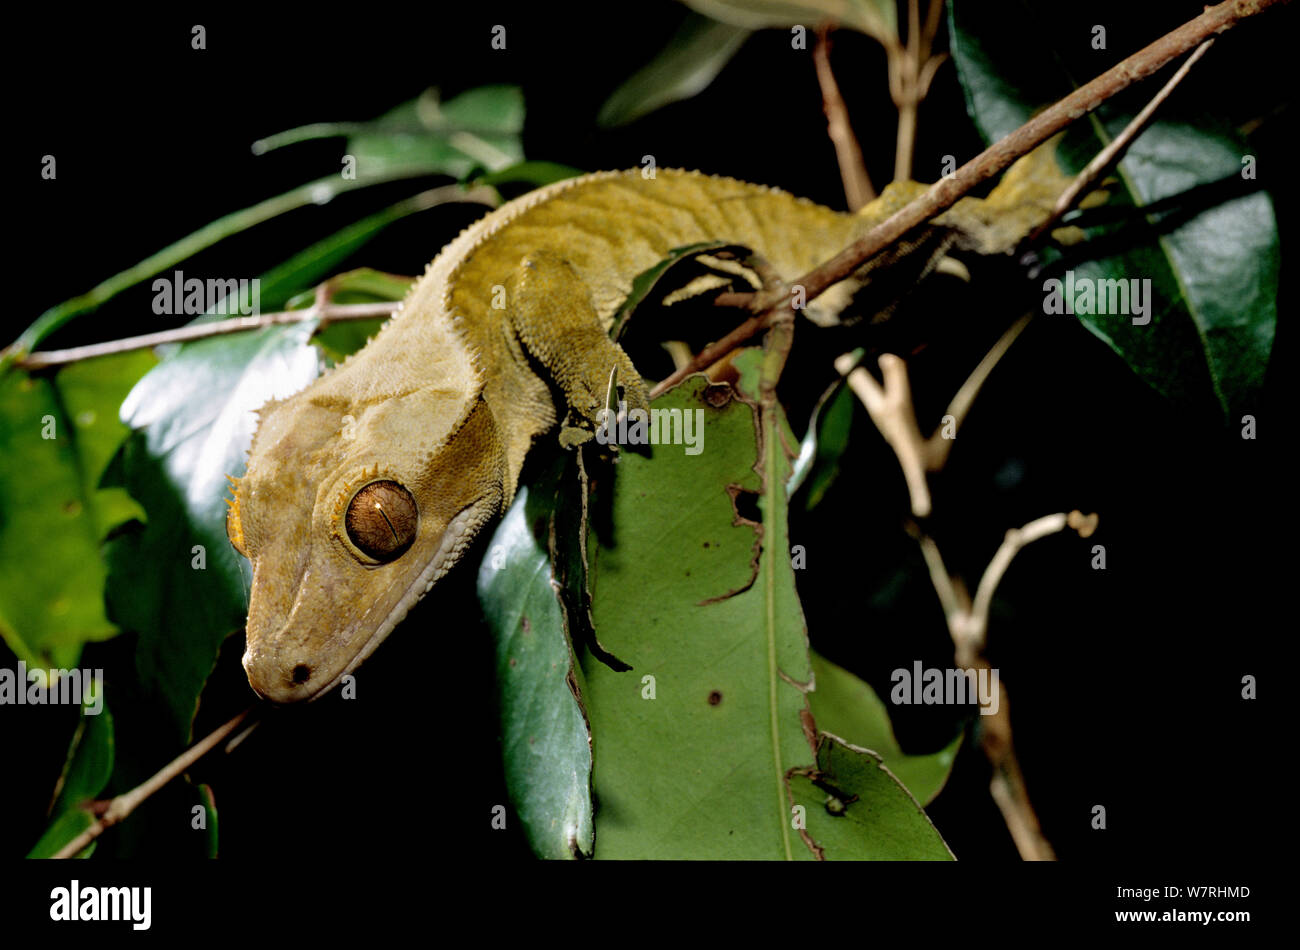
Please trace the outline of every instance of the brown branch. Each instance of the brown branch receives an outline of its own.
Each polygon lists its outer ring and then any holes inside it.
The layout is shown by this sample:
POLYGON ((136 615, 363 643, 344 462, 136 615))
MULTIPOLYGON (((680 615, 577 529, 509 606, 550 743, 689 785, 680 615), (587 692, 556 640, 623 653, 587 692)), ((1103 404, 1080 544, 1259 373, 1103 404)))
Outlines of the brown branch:
POLYGON ((1129 86, 1149 76, 1181 54, 1271 6, 1289 0, 1226 0, 1132 55, 1033 118, 946 177, 841 252, 791 283, 757 292, 730 292, 717 295, 714 305, 747 309, 757 316, 745 322, 655 388, 655 395, 694 372, 700 371, 765 328, 771 322, 763 316, 778 306, 789 306, 791 289, 802 286, 805 301, 813 300, 831 286, 853 274, 863 264, 894 243, 912 229, 943 212, 974 187, 998 173, 1050 137, 1129 86))
POLYGON ((651 389, 648 397, 652 400, 679 383, 688 376, 702 371, 768 326, 771 321, 771 312, 766 312, 750 318, 739 325, 721 339, 706 346, 685 365, 678 369, 651 389))
POLYGON ((1024 245, 1033 244, 1051 230, 1084 191, 1120 160, 1133 140, 1147 127, 1157 110, 1214 42, 1212 37, 1197 47, 1162 88, 1118 135, 1096 155, 1061 194, 1049 218, 1026 237, 1024 245))
MULTIPOLYGON (((954 174, 935 183, 928 190, 825 263, 790 284, 803 287, 806 300, 812 300, 834 284, 850 276, 858 268, 914 228, 941 213, 982 182, 1006 169, 1010 164, 1111 97, 1161 69, 1172 60, 1217 34, 1284 0, 1225 0, 1140 50, 1048 108, 962 166, 954 174)), ((781 302, 780 296, 769 291, 757 295, 721 294, 717 301, 720 305, 745 306, 756 313, 781 302)))
POLYGON ((828 135, 834 145, 847 202, 851 211, 856 211, 875 198, 876 194, 865 166, 860 146, 849 121, 847 109, 830 65, 829 56, 831 45, 828 26, 824 25, 818 29, 818 39, 812 54, 823 101, 823 110, 827 119, 828 135))
MULTIPOLYGON (((736 327, 721 339, 705 346, 698 354, 686 361, 677 363, 677 370, 652 388, 648 398, 652 400, 691 375, 703 371, 759 332, 790 315, 790 333, 794 332, 793 307, 773 307, 760 311, 736 327)), ((747 259, 747 265, 753 268, 762 283, 762 292, 776 292, 779 301, 789 302, 785 295, 785 284, 766 259, 756 254, 747 259)), ((756 299, 757 294, 745 294, 746 298, 752 301, 756 299)), ((730 295, 721 293, 715 300, 715 306, 720 299, 730 295)))
MULTIPOLYGON (((990 794, 1003 816, 1004 822, 1023 861, 1056 861, 1056 855, 1050 843, 1042 832, 1038 818, 1029 798, 1027 788, 1012 741, 1007 690, 999 679, 998 711, 984 720, 981 731, 981 746, 993 769, 990 781, 990 794)), ((981 659, 976 665, 976 676, 980 667, 988 668, 988 663, 981 659)))
POLYGON ((129 816, 140 804, 174 778, 186 770, 234 730, 256 707, 249 707, 187 750, 142 784, 108 801, 93 803, 93 810, 98 816, 95 822, 52 856, 57 859, 74 857, 93 842, 104 830, 129 816))

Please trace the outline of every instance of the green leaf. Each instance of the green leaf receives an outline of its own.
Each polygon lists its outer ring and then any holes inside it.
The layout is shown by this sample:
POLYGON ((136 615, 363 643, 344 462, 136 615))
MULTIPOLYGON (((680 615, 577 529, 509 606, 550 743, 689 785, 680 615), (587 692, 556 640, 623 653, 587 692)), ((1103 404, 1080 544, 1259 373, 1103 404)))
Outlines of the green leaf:
POLYGON ((688 15, 667 46, 651 62, 635 73, 615 90, 601 107, 596 124, 605 128, 624 125, 665 105, 695 96, 709 85, 748 37, 750 30, 693 13, 688 15))
POLYGON ((792 773, 789 782, 792 799, 805 810, 808 829, 824 859, 885 860, 951 860, 953 856, 921 807, 905 790, 900 796, 898 783, 876 754, 847 744, 831 734, 818 736, 816 767, 792 773))
MULTIPOLYGON (((584 651, 581 656, 595 747, 596 857, 608 858, 811 859, 815 855, 794 825, 789 783, 795 770, 814 766, 814 750, 805 731, 805 692, 812 677, 804 625, 789 558, 784 487, 791 468, 775 429, 781 424, 778 407, 765 410, 696 375, 656 400, 655 408, 703 412, 702 452, 687 456, 684 445, 656 444, 649 459, 633 451, 622 453, 611 489, 603 485, 593 498, 593 509, 608 505, 590 539, 594 627, 607 648, 634 667, 632 672, 616 672, 584 651), (762 516, 761 526, 741 516, 756 512, 762 516)), ((890 789, 871 793, 894 797, 911 811, 879 810, 931 840, 929 846, 891 856, 932 856, 943 844, 905 790, 891 779, 890 789)), ((748 350, 736 356, 743 391, 756 392, 760 351, 748 350)), ((836 848, 836 856, 867 857, 881 853, 864 838, 857 850, 836 848)), ((825 817, 808 812, 808 831, 815 843, 825 817)))
MULTIPOLYGON (((1250 151, 1236 134, 1204 116, 1194 127, 1171 118, 1157 120, 1134 141, 1118 168, 1119 185, 1107 208, 1126 212, 1121 220, 1086 228, 1089 243, 1081 249, 1095 260, 1065 261, 1044 276, 1065 279, 1058 271, 1068 266, 1076 289, 1082 281, 1149 279, 1154 298, 1146 325, 1134 324, 1127 314, 1077 313, 1081 322, 1128 364, 1141 379, 1180 406, 1235 416, 1257 400, 1275 333, 1279 243, 1271 200, 1263 191, 1222 198, 1230 179, 1240 184, 1241 158, 1250 151)), ((958 1, 951 6, 952 51, 971 115, 986 141, 993 142, 1016 128, 1038 108, 1071 91, 1072 83, 1063 71, 1064 53, 1046 42, 1026 48, 998 24, 1030 15, 1016 0, 976 4, 958 1)), ((1126 125, 1131 117, 1108 104, 1071 128, 1059 153, 1067 172, 1076 172, 1126 125)), ((1048 22, 1041 32, 1045 38, 1066 35, 1048 22)), ((1050 265, 1061 258, 1049 249, 1043 259, 1050 265)), ((1040 17, 1053 15, 1037 7, 1040 17)))
POLYGON ((310 321, 202 340, 186 345, 142 379, 121 405, 121 419, 134 429, 111 471, 114 483, 125 487, 145 506, 148 524, 118 535, 108 546, 108 597, 114 620, 140 634, 136 658, 140 681, 162 699, 179 738, 186 741, 199 696, 224 637, 243 626, 247 606, 246 563, 231 547, 225 534, 227 475, 242 475, 255 424, 254 411, 270 398, 283 398, 302 388, 318 374, 318 352, 308 343, 316 323, 310 321))
POLYGON ((478 596, 496 643, 500 719, 507 785, 514 808, 536 855, 553 859, 591 856, 593 844, 591 789, 591 732, 582 703, 582 674, 574 660, 567 622, 549 552, 557 494, 563 477, 575 478, 569 458, 560 458, 532 484, 523 487, 492 538, 478 576, 478 596))
MULTIPOLYGON (((95 707, 97 701, 102 700, 102 683, 98 683, 84 695, 80 720, 69 747, 68 755, 58 786, 59 790, 51 814, 53 819, 27 857, 34 858, 50 858, 93 823, 93 817, 81 806, 95 799, 103 791, 113 770, 115 749, 113 717, 104 703, 95 714, 88 714, 87 710, 95 707)), ((77 855, 87 858, 95 847, 93 843, 77 855)))
POLYGON ((803 25, 811 31, 824 22, 833 22, 840 27, 858 30, 883 43, 898 42, 896 0, 682 0, 692 9, 713 19, 751 30, 803 25))
POLYGON ((0 378, 0 557, 6 564, 25 565, 25 569, 0 571, 0 634, 17 657, 32 666, 66 668, 76 665, 84 642, 109 638, 118 631, 105 614, 103 593, 105 569, 99 550, 106 530, 140 511, 124 491, 98 489, 100 474, 128 431, 117 419, 117 408, 126 392, 156 360, 147 352, 132 352, 70 365, 49 376, 14 372, 0 378))
POLYGON ((416 99, 403 103, 378 119, 348 133, 347 153, 356 158, 358 171, 370 176, 408 167, 429 167, 462 180, 481 167, 494 173, 523 161, 521 137, 524 117, 524 103, 521 90, 517 86, 497 85, 474 88, 443 104, 435 90, 428 90, 416 99))
POLYGON ((359 268, 332 277, 329 281, 333 302, 343 304, 382 301, 401 301, 410 290, 416 278, 409 276, 392 274, 368 268, 359 268))
POLYGON ((886 706, 868 683, 813 651, 811 657, 817 688, 809 694, 809 704, 820 730, 831 733, 856 746, 870 750, 879 755, 892 774, 923 804, 929 804, 942 789, 947 780, 962 740, 961 732, 945 747, 929 755, 910 755, 903 752, 895 737, 886 706))

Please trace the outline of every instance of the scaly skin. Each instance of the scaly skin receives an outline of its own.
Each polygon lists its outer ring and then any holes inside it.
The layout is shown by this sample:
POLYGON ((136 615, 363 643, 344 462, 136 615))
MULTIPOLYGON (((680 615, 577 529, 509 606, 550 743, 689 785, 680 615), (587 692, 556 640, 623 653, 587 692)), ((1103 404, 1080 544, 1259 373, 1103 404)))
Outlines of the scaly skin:
MULTIPOLYGON (((365 348, 290 398, 265 405, 230 514, 227 533, 254 569, 243 664, 255 691, 278 704, 316 698, 358 666, 512 500, 524 458, 534 440, 567 415, 565 432, 591 428, 613 365, 630 406, 646 407, 645 388, 627 356, 607 335, 614 314, 638 275, 683 246, 717 239, 751 248, 787 281, 819 264, 882 219, 921 186, 895 188, 857 216, 842 214, 772 189, 683 171, 661 170, 649 181, 635 171, 595 173, 546 187, 506 204, 465 231, 439 254, 385 327, 365 348)), ((821 299, 841 306, 851 288, 841 285, 821 299)))

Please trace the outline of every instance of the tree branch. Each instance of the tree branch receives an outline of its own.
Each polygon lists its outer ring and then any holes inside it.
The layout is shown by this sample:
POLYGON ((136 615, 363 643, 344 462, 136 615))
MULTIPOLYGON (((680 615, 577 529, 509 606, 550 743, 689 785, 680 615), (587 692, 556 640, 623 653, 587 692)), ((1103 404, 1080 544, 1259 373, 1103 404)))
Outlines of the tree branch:
POLYGON ((943 179, 832 258, 787 285, 754 292, 730 292, 717 295, 714 305, 747 309, 758 317, 749 319, 655 388, 656 394, 708 366, 765 328, 769 322, 761 316, 780 305, 788 306, 792 288, 802 287, 805 299, 810 302, 834 284, 852 275, 860 266, 902 238, 909 231, 943 212, 977 185, 1006 169, 1017 159, 1126 88, 1156 72, 1178 56, 1249 17, 1285 0, 1225 0, 1140 50, 1042 112, 959 168, 952 176, 943 179))
MULTIPOLYGON (((1155 73, 1172 60, 1215 35, 1284 0, 1225 0, 1135 53, 1042 112, 942 180, 831 259, 790 284, 803 287, 807 300, 812 300, 835 283, 851 275, 856 269, 913 229, 941 213, 982 182, 1003 171, 1018 158, 1131 85, 1155 73)), ((752 300, 748 294, 719 295, 719 305, 742 305, 757 313, 781 301, 770 292, 762 292, 752 300)))
POLYGON ((186 770, 234 730, 257 707, 251 706, 224 724, 183 753, 142 784, 106 802, 96 802, 92 808, 99 816, 93 824, 53 855, 55 859, 74 857, 89 845, 106 829, 126 818, 144 801, 170 781, 186 770))

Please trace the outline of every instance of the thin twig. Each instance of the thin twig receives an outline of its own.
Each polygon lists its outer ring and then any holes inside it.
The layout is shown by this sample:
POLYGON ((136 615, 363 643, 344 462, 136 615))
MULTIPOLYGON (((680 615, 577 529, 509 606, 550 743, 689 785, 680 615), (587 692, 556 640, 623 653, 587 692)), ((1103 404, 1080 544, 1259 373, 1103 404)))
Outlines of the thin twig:
POLYGON ((154 333, 62 350, 35 351, 16 364, 27 370, 43 369, 73 362, 172 343, 186 342, 209 337, 258 329, 272 325, 297 323, 319 315, 324 323, 388 317, 401 305, 397 300, 371 303, 340 305, 336 304, 234 318, 228 320, 188 325, 154 333))
POLYGON ((1049 218, 1030 233, 1023 243, 1027 245, 1034 243, 1051 230, 1070 209, 1081 194, 1120 160, 1129 146, 1150 122, 1157 110, 1214 42, 1212 37, 1197 47, 1162 88, 1113 140, 1097 154, 1060 195, 1049 218))
POLYGON ((883 381, 883 386, 849 353, 836 358, 835 366, 864 405, 876 426, 895 452, 907 484, 913 514, 919 518, 928 517, 932 508, 926 473, 940 470, 945 464, 957 431, 988 375, 1031 319, 1028 313, 1007 329, 972 372, 949 404, 948 413, 928 438, 922 435, 917 421, 905 361, 892 354, 882 354, 878 359, 883 381))
MULTIPOLYGON (((865 407, 876 426, 897 457, 907 485, 913 513, 916 517, 927 517, 931 510, 931 500, 925 472, 926 440, 920 433, 915 415, 905 361, 892 354, 882 354, 879 358, 883 386, 864 368, 859 366, 847 373, 846 381, 865 407)), ((844 356, 837 359, 837 368, 842 367, 844 356)))
POLYGON ((920 47, 921 42, 919 12, 919 0, 907 0, 908 28, 905 47, 896 50, 891 58, 891 75, 897 75, 897 81, 889 83, 899 115, 897 125, 894 181, 907 181, 912 179, 912 160, 914 152, 918 109, 919 105, 918 84, 922 54, 920 47))
MULTIPOLYGON (((976 396, 995 366, 1034 316, 1032 311, 1020 318, 1008 328, 971 373, 950 402, 946 413, 953 418, 955 429, 960 427, 976 396)), ((926 466, 929 471, 941 470, 956 439, 931 438, 927 446, 926 466)))
MULTIPOLYGON (((121 292, 191 257, 216 242, 310 201, 321 203, 346 190, 390 180, 427 175, 428 169, 397 168, 388 173, 356 180, 339 180, 337 175, 302 186, 290 192, 218 219, 131 267, 108 278, 87 292, 48 309, 11 344, 0 351, 0 373, 6 372, 48 336, 74 318, 96 309, 121 292)), ((459 183, 430 189, 403 200, 378 214, 392 214, 394 219, 450 202, 484 203, 495 207, 500 197, 493 187, 479 186, 467 189, 459 183)))
POLYGON ((89 845, 107 828, 121 821, 134 811, 140 804, 174 778, 186 770, 233 731, 257 707, 252 705, 191 747, 142 784, 106 802, 95 803, 95 811, 100 814, 95 822, 55 854, 54 858, 73 858, 89 845))
MULTIPOLYGON (((984 572, 972 603, 957 579, 949 574, 935 541, 915 528, 911 529, 917 536, 953 640, 955 666, 971 672, 990 668, 984 654, 993 593, 1017 553, 1028 543, 1070 527, 1086 538, 1096 528, 1097 515, 1084 516, 1077 511, 1047 515, 1009 532, 984 572)), ((989 788, 1022 860, 1055 860, 1055 854, 1040 825, 1030 800, 1013 744, 1006 686, 998 681, 999 698, 990 715, 981 718, 981 746, 993 770, 989 788)))
POLYGON ((828 135, 834 146, 849 209, 855 212, 875 198, 876 194, 864 163, 862 152, 849 120, 847 109, 832 70, 829 57, 831 46, 829 27, 824 25, 818 31, 818 40, 814 48, 813 57, 827 121, 828 135))
POLYGON ((921 532, 918 526, 913 523, 909 526, 909 533, 913 533, 920 546, 931 576, 932 584, 939 599, 951 632, 955 619, 969 611, 970 603, 963 586, 956 584, 947 569, 937 546, 930 536, 921 532))
POLYGON ((1061 531, 1067 526, 1070 517, 1065 513, 1055 513, 1037 519, 1017 529, 1007 530, 1004 540, 984 571, 968 614, 953 632, 959 664, 970 663, 983 649, 986 642, 989 612, 991 608, 993 594, 1015 556, 1023 547, 1036 540, 1061 531))

